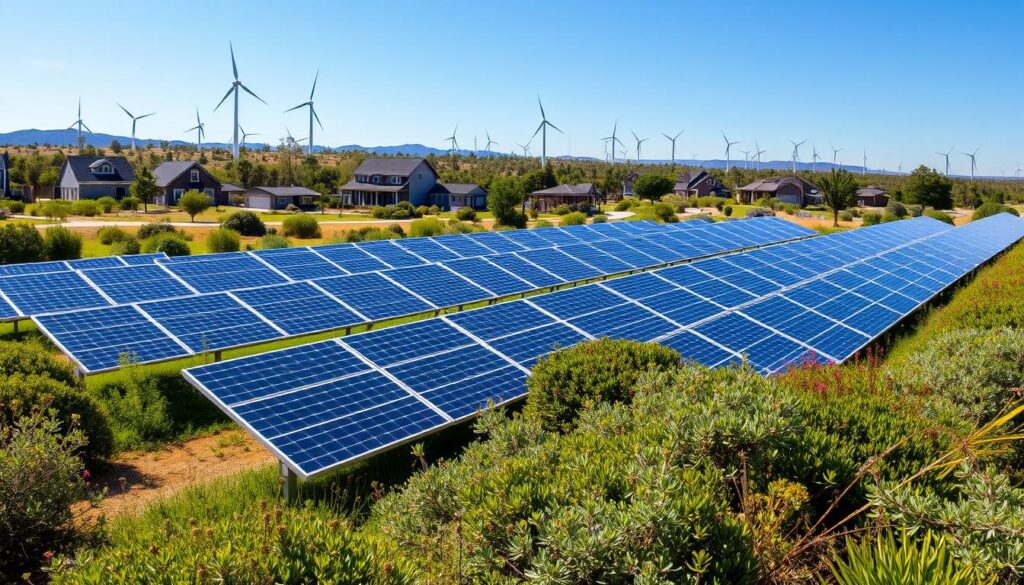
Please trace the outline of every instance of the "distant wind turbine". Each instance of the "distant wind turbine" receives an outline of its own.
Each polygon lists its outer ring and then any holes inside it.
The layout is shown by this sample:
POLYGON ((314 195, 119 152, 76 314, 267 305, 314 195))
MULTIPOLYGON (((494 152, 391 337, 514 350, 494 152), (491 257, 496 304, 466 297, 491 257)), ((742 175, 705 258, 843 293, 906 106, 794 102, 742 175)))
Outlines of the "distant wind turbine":
POLYGON ((449 155, 451 155, 454 151, 458 150, 457 133, 459 123, 457 123, 453 131, 452 135, 443 139, 444 140, 449 142, 449 155))
POLYGON ((80 150, 84 147, 83 127, 88 133, 92 133, 91 129, 83 122, 81 111, 81 98, 78 99, 78 113, 76 121, 71 124, 67 129, 74 129, 77 125, 78 135, 77 141, 78 145, 78 149, 80 150))
POLYGON ((305 107, 309 107, 309 133, 308 154, 312 154, 314 145, 314 129, 313 125, 314 119, 323 131, 322 124, 315 110, 313 99, 318 78, 318 72, 317 70, 308 101, 295 106, 285 111, 288 112, 305 107))
POLYGON ((1024 172, 1019 164, 1018 163, 1015 175, 1017 179, 1021 179, 1022 172, 1024 172))
POLYGON ((793 145, 792 158, 792 170, 795 175, 797 168, 796 167, 799 160, 799 147, 805 143, 808 139, 804 139, 798 142, 797 142, 789 138, 789 142, 793 145))
POLYGON ((864 150, 863 153, 862 171, 862 175, 866 175, 867 171, 867 159, 866 150, 864 150))
POLYGON ((136 124, 138 120, 154 115, 155 112, 138 116, 135 116, 122 105, 118 102, 118 106, 132 119, 131 134, 131 150, 136 151, 136 124))
POLYGON ((663 136, 671 142, 671 162, 674 167, 675 165, 675 157, 676 141, 680 135, 684 133, 685 129, 679 132, 673 136, 663 133, 663 136))
POLYGON ((484 131, 487 139, 484 151, 490 151, 492 145, 499 145, 499 143, 491 138, 488 131, 484 131))
POLYGON ((748 169, 749 167, 750 153, 752 152, 749 150, 741 150, 743 151, 739 151, 744 154, 744 169, 748 169))
POLYGON ((976 168, 976 155, 980 148, 980 147, 975 149, 972 153, 962 153, 970 159, 970 166, 971 180, 973 181, 975 177, 976 168))
POLYGON ((247 87, 239 80, 237 67, 233 51, 233 45, 229 42, 234 80, 231 87, 214 109, 215 112, 221 106, 228 97, 234 94, 234 102, 233 147, 232 154, 234 159, 239 159, 239 87, 266 105, 266 102, 247 87))
POLYGON ((636 159, 638 163, 641 162, 641 151, 642 143, 650 139, 648 138, 644 138, 642 139, 638 137, 635 131, 631 131, 632 134, 636 141, 637 147, 637 155, 636 159))
POLYGON ((530 149, 530 142, 526 143, 528 144, 522 145, 524 144, 518 144, 517 142, 517 146, 520 147, 523 151, 523 155, 524 157, 528 157, 532 156, 530 149))
POLYGON ((756 169, 758 171, 762 170, 760 166, 761 162, 761 155, 767 152, 765 149, 760 149, 759 144, 756 140, 755 142, 756 169))
POLYGON ((897 171, 898 169, 898 175, 902 175, 902 162, 901 160, 898 164, 897 171))
POLYGON ((194 130, 197 131, 197 146, 200 153, 202 152, 202 141, 205 135, 204 124, 200 119, 198 108, 196 110, 196 117, 197 125, 193 127, 186 130, 187 133, 194 130))
POLYGON ((560 133, 564 133, 559 128, 547 120, 540 97, 538 95, 538 103, 542 119, 542 120, 531 139, 535 137, 538 133, 542 133, 542 142, 541 165, 543 168, 546 164, 546 131, 549 126, 560 133))
MULTIPOLYGON (((833 166, 837 165, 837 154, 843 150, 845 149, 843 148, 837 148, 833 145, 830 142, 830 146, 833 151, 833 166)), ((839 165, 838 165, 840 169, 842 168, 841 164, 839 165)))
POLYGON ((616 146, 625 146, 617 137, 617 120, 613 126, 613 131, 611 136, 603 138, 602 140, 611 141, 611 161, 614 165, 615 161, 615 154, 616 146))
POLYGON ((955 148, 955 145, 945 153, 941 152, 937 152, 935 153, 944 158, 945 164, 945 175, 948 176, 950 171, 950 164, 949 159, 950 155, 955 148))
POLYGON ((816 146, 812 143, 812 172, 816 172, 816 165, 817 161, 821 158, 816 150, 816 146))
POLYGON ((294 138, 288 127, 286 125, 286 131, 287 137, 290 143, 291 142, 300 143, 308 139, 304 138, 297 138, 299 139, 294 138))
POLYGON ((244 146, 246 144, 246 140, 248 136, 260 135, 258 134, 260 133, 249 133, 245 132, 243 127, 239 126, 239 129, 242 135, 241 142, 241 146, 244 146))
POLYGON ((723 130, 722 136, 726 144, 725 152, 726 162, 726 171, 730 170, 731 160, 731 146, 739 144, 739 141, 729 141, 723 130))

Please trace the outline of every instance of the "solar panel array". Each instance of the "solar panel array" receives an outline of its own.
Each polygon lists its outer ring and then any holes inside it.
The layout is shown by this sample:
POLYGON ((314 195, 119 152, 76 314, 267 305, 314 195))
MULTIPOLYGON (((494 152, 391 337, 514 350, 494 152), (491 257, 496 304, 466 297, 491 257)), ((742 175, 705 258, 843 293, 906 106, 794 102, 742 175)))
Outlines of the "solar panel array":
MULTIPOLYGON (((362 324, 447 308, 707 255, 809 236, 810 230, 779 219, 765 218, 679 228, 641 228, 650 234, 637 236, 630 230, 614 241, 602 235, 610 224, 572 228, 531 230, 538 243, 584 235, 602 238, 593 244, 582 243, 473 257, 464 257, 356 274, 321 277, 306 281, 289 281, 278 273, 287 270, 310 271, 309 255, 322 255, 335 261, 366 252, 367 247, 348 246, 280 251, 265 255, 228 254, 205 260, 174 260, 157 266, 60 273, 48 277, 87 277, 98 289, 82 288, 84 292, 123 302, 135 295, 150 299, 152 289, 178 289, 175 297, 110 307, 33 315, 36 325, 88 374, 121 367, 123 354, 129 354, 133 363, 148 363, 362 324), (640 250, 658 248, 658 257, 640 250), (246 281, 260 286, 238 289, 246 281), (144 268, 155 273, 134 275, 144 268), (594 246, 605 243, 607 252, 594 246)), ((411 254, 398 245, 414 240, 369 242, 375 258, 387 257, 389 264, 411 254)), ((509 231, 506 242, 529 240, 509 231)), ((422 242, 413 245, 431 256, 422 242)))
POLYGON ((680 265, 403 325, 184 370, 187 379, 303 478, 327 471, 466 419, 491 402, 498 405, 524 396, 527 371, 541 355, 585 340, 603 337, 659 342, 676 349, 687 359, 715 367, 744 360, 762 372, 772 373, 800 360, 843 361, 927 300, 1024 236, 1024 221, 1004 214, 957 228, 926 218, 898 222, 680 265))

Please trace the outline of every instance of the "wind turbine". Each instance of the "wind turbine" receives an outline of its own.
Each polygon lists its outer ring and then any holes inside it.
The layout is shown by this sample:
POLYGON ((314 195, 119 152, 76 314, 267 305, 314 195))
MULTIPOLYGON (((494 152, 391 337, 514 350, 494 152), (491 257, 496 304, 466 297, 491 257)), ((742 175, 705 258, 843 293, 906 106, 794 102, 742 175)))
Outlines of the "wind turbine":
POLYGON ((305 138, 297 138, 299 139, 294 138, 288 127, 286 125, 286 133, 290 143, 291 142, 300 143, 308 139, 305 138))
POLYGON ((485 130, 485 134, 487 139, 484 151, 490 151, 490 149, 492 145, 499 145, 499 143, 491 138, 488 131, 485 130))
POLYGON ((816 150, 816 146, 812 143, 812 172, 816 172, 816 164, 820 157, 816 150))
POLYGON ((1016 178, 1019 179, 1021 178, 1022 172, 1024 172, 1019 164, 1018 163, 1017 168, 1015 174, 1016 178))
MULTIPOLYGON (((313 125, 314 119, 323 131, 323 127, 315 110, 313 99, 318 78, 318 71, 317 71, 309 98, 307 102, 302 103, 287 110, 285 112, 291 111, 308 106, 309 110, 309 135, 308 154, 312 154, 314 145, 314 129, 313 125)), ((244 144, 244 136, 243 141, 244 144)))
POLYGON ((898 175, 902 175, 902 162, 901 160, 898 164, 898 175))
POLYGON ((83 121, 81 113, 81 100, 79 97, 78 106, 78 115, 76 121, 71 124, 67 129, 74 129, 77 125, 78 135, 77 141, 79 150, 80 152, 84 145, 84 141, 82 129, 84 128, 88 133, 92 133, 88 126, 83 121))
POLYGON ((234 80, 231 87, 214 109, 215 112, 221 106, 228 97, 234 94, 234 102, 233 147, 232 154, 234 159, 239 159, 239 91, 239 87, 266 105, 266 102, 247 87, 239 80, 237 67, 233 51, 233 45, 229 43, 230 48, 234 80))
POLYGON ((543 168, 546 164, 546 130, 548 126, 561 133, 563 132, 558 128, 547 120, 540 98, 538 97, 538 103, 542 118, 541 122, 531 139, 536 137, 537 133, 542 133, 542 144, 541 165, 543 168))
POLYGON ((685 132, 685 129, 673 136, 663 133, 663 136, 671 142, 671 155, 672 165, 675 166, 675 156, 676 140, 681 134, 685 132))
POLYGON ((975 149, 972 153, 962 153, 970 159, 970 164, 971 180, 973 181, 975 177, 976 165, 976 155, 980 147, 975 149))
POLYGON ((451 155, 454 151, 458 150, 458 145, 456 137, 459 123, 457 123, 453 131, 452 135, 443 139, 444 140, 449 142, 449 155, 451 155))
POLYGON ((135 116, 128 111, 124 106, 119 103, 117 105, 132 119, 131 136, 131 150, 136 151, 136 124, 138 120, 154 115, 155 112, 138 116, 135 116))
MULTIPOLYGON (((836 166, 837 154, 843 150, 845 149, 841 148, 836 148, 835 146, 830 143, 830 146, 833 151, 833 166, 836 166)), ((839 166, 840 170, 842 168, 840 164, 839 166)))
POLYGON ((862 175, 866 175, 867 171, 867 159, 866 150, 864 150, 863 153, 862 171, 862 175))
POLYGON ((187 133, 194 130, 197 131, 197 145, 199 153, 203 152, 202 151, 202 141, 204 137, 205 133, 204 127, 205 125, 200 119, 198 108, 196 110, 196 117, 197 125, 193 127, 186 130, 187 133))
POLYGON ((246 140, 248 136, 259 135, 259 133, 249 133, 245 132, 243 127, 239 126, 239 129, 242 135, 241 144, 241 146, 245 146, 246 140))
POLYGON ((638 137, 635 131, 630 131, 634 137, 636 141, 637 147, 637 155, 636 159, 639 164, 641 161, 641 147, 643 142, 649 140, 649 138, 644 138, 642 139, 638 137))
POLYGON ((725 152, 726 162, 726 171, 730 170, 731 158, 731 146, 739 143, 739 141, 734 141, 730 142, 726 136, 723 130, 722 136, 726 144, 725 152))
POLYGON ((613 126, 613 131, 611 136, 603 138, 602 140, 611 141, 611 161, 614 165, 615 161, 615 154, 616 146, 626 146, 616 137, 617 131, 617 120, 613 126))
POLYGON ((756 140, 755 144, 756 154, 755 152, 756 160, 756 169, 759 173, 760 169, 761 159, 761 155, 767 151, 764 149, 760 149, 759 144, 756 140))
POLYGON ((951 153, 955 148, 955 146, 950 148, 947 152, 943 153, 944 152, 935 152, 940 156, 944 157, 945 163, 945 175, 948 176, 949 174, 950 166, 949 161, 949 157, 951 153))
POLYGON ((749 168, 750 150, 741 150, 743 151, 739 151, 744 154, 744 169, 745 169, 749 168))
POLYGON ((522 144, 518 144, 517 142, 517 146, 521 148, 523 151, 523 156, 526 157, 532 156, 530 149, 530 144, 528 141, 528 143, 524 145, 522 144))
POLYGON ((796 166, 799 159, 799 147, 805 143, 807 139, 802 140, 798 142, 789 139, 789 143, 790 141, 793 146, 792 157, 792 170, 795 175, 796 171, 796 166))

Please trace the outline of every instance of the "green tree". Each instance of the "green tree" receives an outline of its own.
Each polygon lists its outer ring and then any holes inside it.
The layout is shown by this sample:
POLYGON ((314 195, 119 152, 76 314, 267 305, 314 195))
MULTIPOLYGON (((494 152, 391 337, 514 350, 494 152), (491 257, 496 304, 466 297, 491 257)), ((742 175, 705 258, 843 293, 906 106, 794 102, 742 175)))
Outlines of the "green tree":
POLYGON ((182 195, 178 203, 179 208, 190 216, 191 221, 194 222, 194 217, 209 208, 210 204, 210 199, 205 194, 195 190, 191 190, 182 195))
POLYGON ((110 147, 112 152, 116 154, 120 154, 122 152, 123 148, 121 144, 118 140, 115 139, 111 141, 110 147))
POLYGON ((527 218, 520 210, 523 204, 525 196, 523 189, 519 182, 511 178, 502 177, 497 179, 492 183, 488 198, 488 207, 499 225, 524 228, 527 218))
POLYGON ((845 170, 839 170, 833 169, 827 174, 822 175, 817 181, 820 189, 823 202, 832 212, 834 221, 833 225, 838 227, 838 217, 840 212, 856 204, 856 198, 857 184, 852 174, 845 170))
POLYGON ((674 181, 662 175, 654 174, 644 174, 639 177, 634 184, 633 189, 635 196, 641 199, 648 199, 653 203, 659 200, 666 194, 671 193, 674 187, 674 181))
POLYGON ((148 203, 150 202, 161 193, 161 189, 157 186, 155 177, 148 167, 143 166, 135 172, 135 179, 130 188, 131 195, 143 202, 145 211, 148 211, 148 203))
POLYGON ((936 209, 948 209, 952 207, 952 182, 936 171, 925 166, 921 165, 911 173, 904 186, 904 203, 917 204, 932 207, 936 209))

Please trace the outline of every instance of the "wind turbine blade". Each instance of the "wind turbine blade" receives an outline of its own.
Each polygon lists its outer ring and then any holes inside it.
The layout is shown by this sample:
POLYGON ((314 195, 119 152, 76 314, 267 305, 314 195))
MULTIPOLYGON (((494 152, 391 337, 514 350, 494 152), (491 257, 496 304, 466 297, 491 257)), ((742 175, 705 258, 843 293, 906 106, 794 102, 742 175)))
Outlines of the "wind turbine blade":
POLYGON ((68 130, 74 129, 75 127, 78 123, 78 120, 68 127, 68 130))
POLYGON ((185 130, 185 132, 189 132, 200 129, 199 125, 191 128, 185 130))
POLYGON ((91 129, 83 122, 81 122, 82 125, 88 133, 92 133, 91 129))
POLYGON ((310 102, 311 100, 312 102, 315 91, 318 78, 318 71, 317 71, 315 76, 314 81, 310 95, 310 102))
MULTIPOLYGON (((218 111, 217 110, 231 94, 236 89, 235 86, 232 86, 217 105, 214 109, 214 111, 218 111)), ((198 110, 197 112, 197 121, 198 119, 198 110)))
POLYGON ((238 78, 238 73, 234 54, 233 53, 233 45, 229 40, 229 45, 231 56, 232 65, 234 78, 237 82, 238 78))
POLYGON ((118 103, 117 105, 131 118, 135 118, 124 106, 118 103))
POLYGON ((545 126, 543 120, 540 125, 537 128, 535 132, 531 137, 531 140, 536 137, 539 132, 540 134, 541 129, 545 126))
POLYGON ((673 137, 670 136, 665 133, 662 133, 663 136, 667 139, 671 141, 674 140, 673 137))
POLYGON ((263 103, 266 104, 266 103, 263 99, 258 96, 243 84, 239 85, 248 93, 263 103))
POLYGON ((311 103, 310 105, 310 109, 320 128, 323 130, 323 127, 318 115, 312 105, 311 103))
POLYGON ((285 113, 304 107, 308 105, 308 101, 307 103, 303 103, 288 109, 283 112, 285 113))
POLYGON ((145 118, 150 116, 155 115, 156 112, 152 112, 152 113, 145 114, 138 117, 136 120, 145 118))
POLYGON ((542 120, 546 120, 546 115, 544 111, 542 103, 540 98, 538 94, 538 103, 542 116, 542 120))
POLYGON ((551 127, 555 130, 559 132, 564 134, 558 127, 551 123, 546 121, 544 122, 548 124, 547 125, 551 127))

